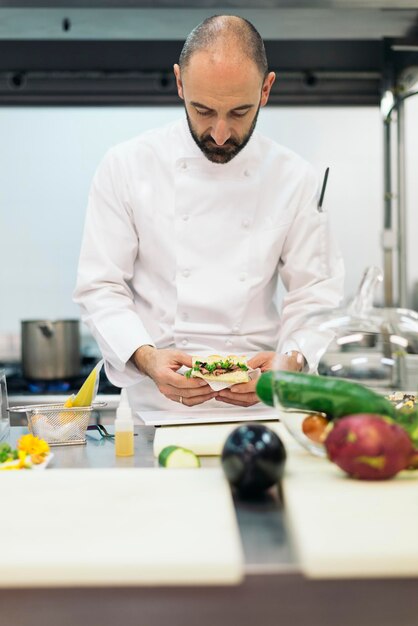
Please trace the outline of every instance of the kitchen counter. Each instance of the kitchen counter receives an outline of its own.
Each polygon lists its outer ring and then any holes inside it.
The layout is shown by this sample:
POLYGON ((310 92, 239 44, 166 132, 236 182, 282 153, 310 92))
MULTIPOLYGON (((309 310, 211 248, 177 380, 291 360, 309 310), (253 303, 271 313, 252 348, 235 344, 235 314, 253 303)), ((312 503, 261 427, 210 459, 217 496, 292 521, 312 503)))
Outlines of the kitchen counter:
MULTIPOLYGON (((281 505, 277 489, 272 489, 261 503, 246 504, 235 501, 236 511, 242 539, 246 564, 246 573, 258 572, 267 573, 287 571, 292 573, 297 569, 287 541, 282 515, 280 515, 281 505)), ((136 426, 135 431, 135 457, 115 458, 114 447, 114 439, 103 439, 97 431, 88 431, 87 436, 87 445, 54 446, 51 450, 54 454, 53 468, 127 468, 131 467, 144 468, 158 467, 158 463, 153 454, 153 443, 155 428, 151 426, 136 426)), ((201 457, 202 467, 219 467, 219 457, 201 457)), ((12 427, 10 440, 14 443, 27 429, 20 427, 12 427)), ((113 432, 113 427, 107 427, 109 432, 113 432)), ((105 423, 104 419, 99 422, 105 423)))
MULTIPOLYGON (((302 576, 289 545, 282 506, 278 492, 274 488, 258 503, 246 503, 235 500, 235 508, 245 556, 245 581, 237 587, 152 587, 56 589, 30 589, 0 590, 1 624, 41 626, 51 626, 57 621, 63 626, 86 623, 93 625, 112 626, 120 619, 127 626, 145 626, 199 624, 199 626, 228 625, 252 626, 257 623, 263 626, 282 624, 286 626, 336 625, 341 626, 395 626, 415 626, 417 621, 416 599, 418 581, 409 579, 311 581, 302 576)), ((93 468, 126 467, 153 467, 157 465, 152 452, 154 428, 142 426, 136 429, 135 457, 116 460, 113 440, 103 439, 94 432, 88 434, 87 446, 55 447, 53 463, 55 468, 89 467, 93 468)), ((219 458, 203 458, 203 467, 219 466, 219 458)), ((24 429, 13 427, 10 438, 15 441, 24 429)), ((87 550, 90 530, 86 519, 85 540, 87 550)), ((316 529, 312 532, 326 532, 326 528, 316 529)), ((109 527, 109 541, 113 531, 109 527)))

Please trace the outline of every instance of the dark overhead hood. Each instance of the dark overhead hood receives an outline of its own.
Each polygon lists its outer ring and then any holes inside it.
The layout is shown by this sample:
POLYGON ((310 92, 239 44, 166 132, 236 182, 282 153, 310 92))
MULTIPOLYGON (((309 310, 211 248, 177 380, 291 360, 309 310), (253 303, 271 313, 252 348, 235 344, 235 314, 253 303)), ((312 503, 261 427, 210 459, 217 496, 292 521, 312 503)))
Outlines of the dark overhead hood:
POLYGON ((254 23, 265 39, 270 67, 280 75, 271 97, 272 104, 378 104, 384 87, 397 81, 406 68, 418 65, 418 0, 350 0, 239 0, 221 3, 210 0, 175 2, 171 0, 89 0, 54 0, 10 2, 0 0, 0 104, 169 104, 178 103, 172 71, 187 33, 204 18, 213 14, 227 13, 242 15, 254 23))

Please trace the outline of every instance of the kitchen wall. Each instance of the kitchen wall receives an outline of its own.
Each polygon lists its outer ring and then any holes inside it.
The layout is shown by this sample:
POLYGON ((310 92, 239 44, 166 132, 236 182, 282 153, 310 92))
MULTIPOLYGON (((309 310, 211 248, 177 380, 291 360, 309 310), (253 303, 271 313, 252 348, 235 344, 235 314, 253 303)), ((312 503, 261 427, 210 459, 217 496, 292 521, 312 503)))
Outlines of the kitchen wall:
MULTIPOLYGON (((2 107, 0 111, 0 279, 2 297, 0 307, 0 353, 17 351, 20 319, 78 317, 78 309, 71 301, 89 185, 97 164, 108 147, 145 130, 173 120, 183 113, 181 107, 159 108, 32 108, 2 107)), ((382 265, 381 236, 382 224, 382 128, 379 110, 375 108, 288 108, 268 107, 260 112, 258 129, 298 152, 312 163, 321 177, 326 166, 331 167, 325 206, 330 215, 332 227, 339 241, 347 266, 346 296, 353 295, 365 267, 371 264, 382 265)), ((418 150, 412 139, 418 137, 418 98, 407 101, 407 143, 409 292, 412 303, 414 285, 418 282, 418 251, 413 234, 418 232, 418 150)))

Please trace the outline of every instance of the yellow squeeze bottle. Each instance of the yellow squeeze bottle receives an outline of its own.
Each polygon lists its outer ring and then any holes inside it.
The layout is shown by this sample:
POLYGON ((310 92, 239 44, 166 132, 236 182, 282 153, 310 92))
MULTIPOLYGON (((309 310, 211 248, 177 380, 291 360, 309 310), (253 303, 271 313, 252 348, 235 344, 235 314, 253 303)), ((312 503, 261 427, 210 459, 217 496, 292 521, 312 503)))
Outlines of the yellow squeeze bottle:
POLYGON ((130 408, 126 389, 122 389, 121 392, 119 405, 116 411, 115 430, 115 452, 116 456, 125 457, 134 455, 134 425, 131 408, 130 408))

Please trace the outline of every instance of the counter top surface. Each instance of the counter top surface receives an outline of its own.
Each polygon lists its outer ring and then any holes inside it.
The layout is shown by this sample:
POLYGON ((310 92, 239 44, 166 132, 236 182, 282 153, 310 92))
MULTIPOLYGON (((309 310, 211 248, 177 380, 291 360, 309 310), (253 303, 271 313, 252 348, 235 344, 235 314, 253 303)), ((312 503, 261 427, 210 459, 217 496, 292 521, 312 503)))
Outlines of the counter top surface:
MULTIPOLYGON (((368 626, 376 624, 380 626, 416 626, 416 578, 311 580, 302 575, 301 570, 291 552, 278 490, 271 490, 262 502, 254 503, 234 502, 245 559, 245 579, 238 586, 194 587, 192 592, 189 586, 165 587, 131 587, 104 589, 96 587, 12 589, 0 589, 1 623, 25 626, 51 626, 59 621, 60 626, 89 623, 93 626, 114 626, 122 618, 125 626, 151 625, 156 626, 188 626, 198 621, 200 626, 229 626, 237 624, 241 626, 275 626, 279 624, 297 626, 368 626)), ((53 467, 59 470, 69 468, 92 468, 99 472, 101 468, 157 467, 152 448, 155 428, 142 426, 137 428, 135 440, 135 457, 126 459, 115 459, 113 440, 102 439, 97 431, 89 431, 87 446, 54 447, 53 467)), ((202 467, 219 467, 219 458, 202 457, 202 467)), ((11 438, 13 442, 26 430, 20 427, 11 427, 11 438)))
MULTIPOLYGON (((235 509, 243 547, 246 573, 267 574, 286 572, 291 573, 298 570, 288 542, 279 494, 276 487, 267 492, 263 500, 256 502, 244 502, 234 498, 235 509)), ((87 431, 87 445, 53 446, 54 457, 50 467, 55 469, 94 468, 151 468, 159 466, 153 455, 153 444, 155 428, 150 426, 136 426, 135 431, 135 453, 133 457, 121 458, 115 457, 114 440, 102 438, 97 430, 87 431)), ((219 457, 201 457, 202 467, 219 467, 219 457)), ((10 443, 15 443, 19 436, 28 430, 23 427, 11 427, 10 443)), ((107 426, 108 432, 113 433, 113 426, 107 426)))

